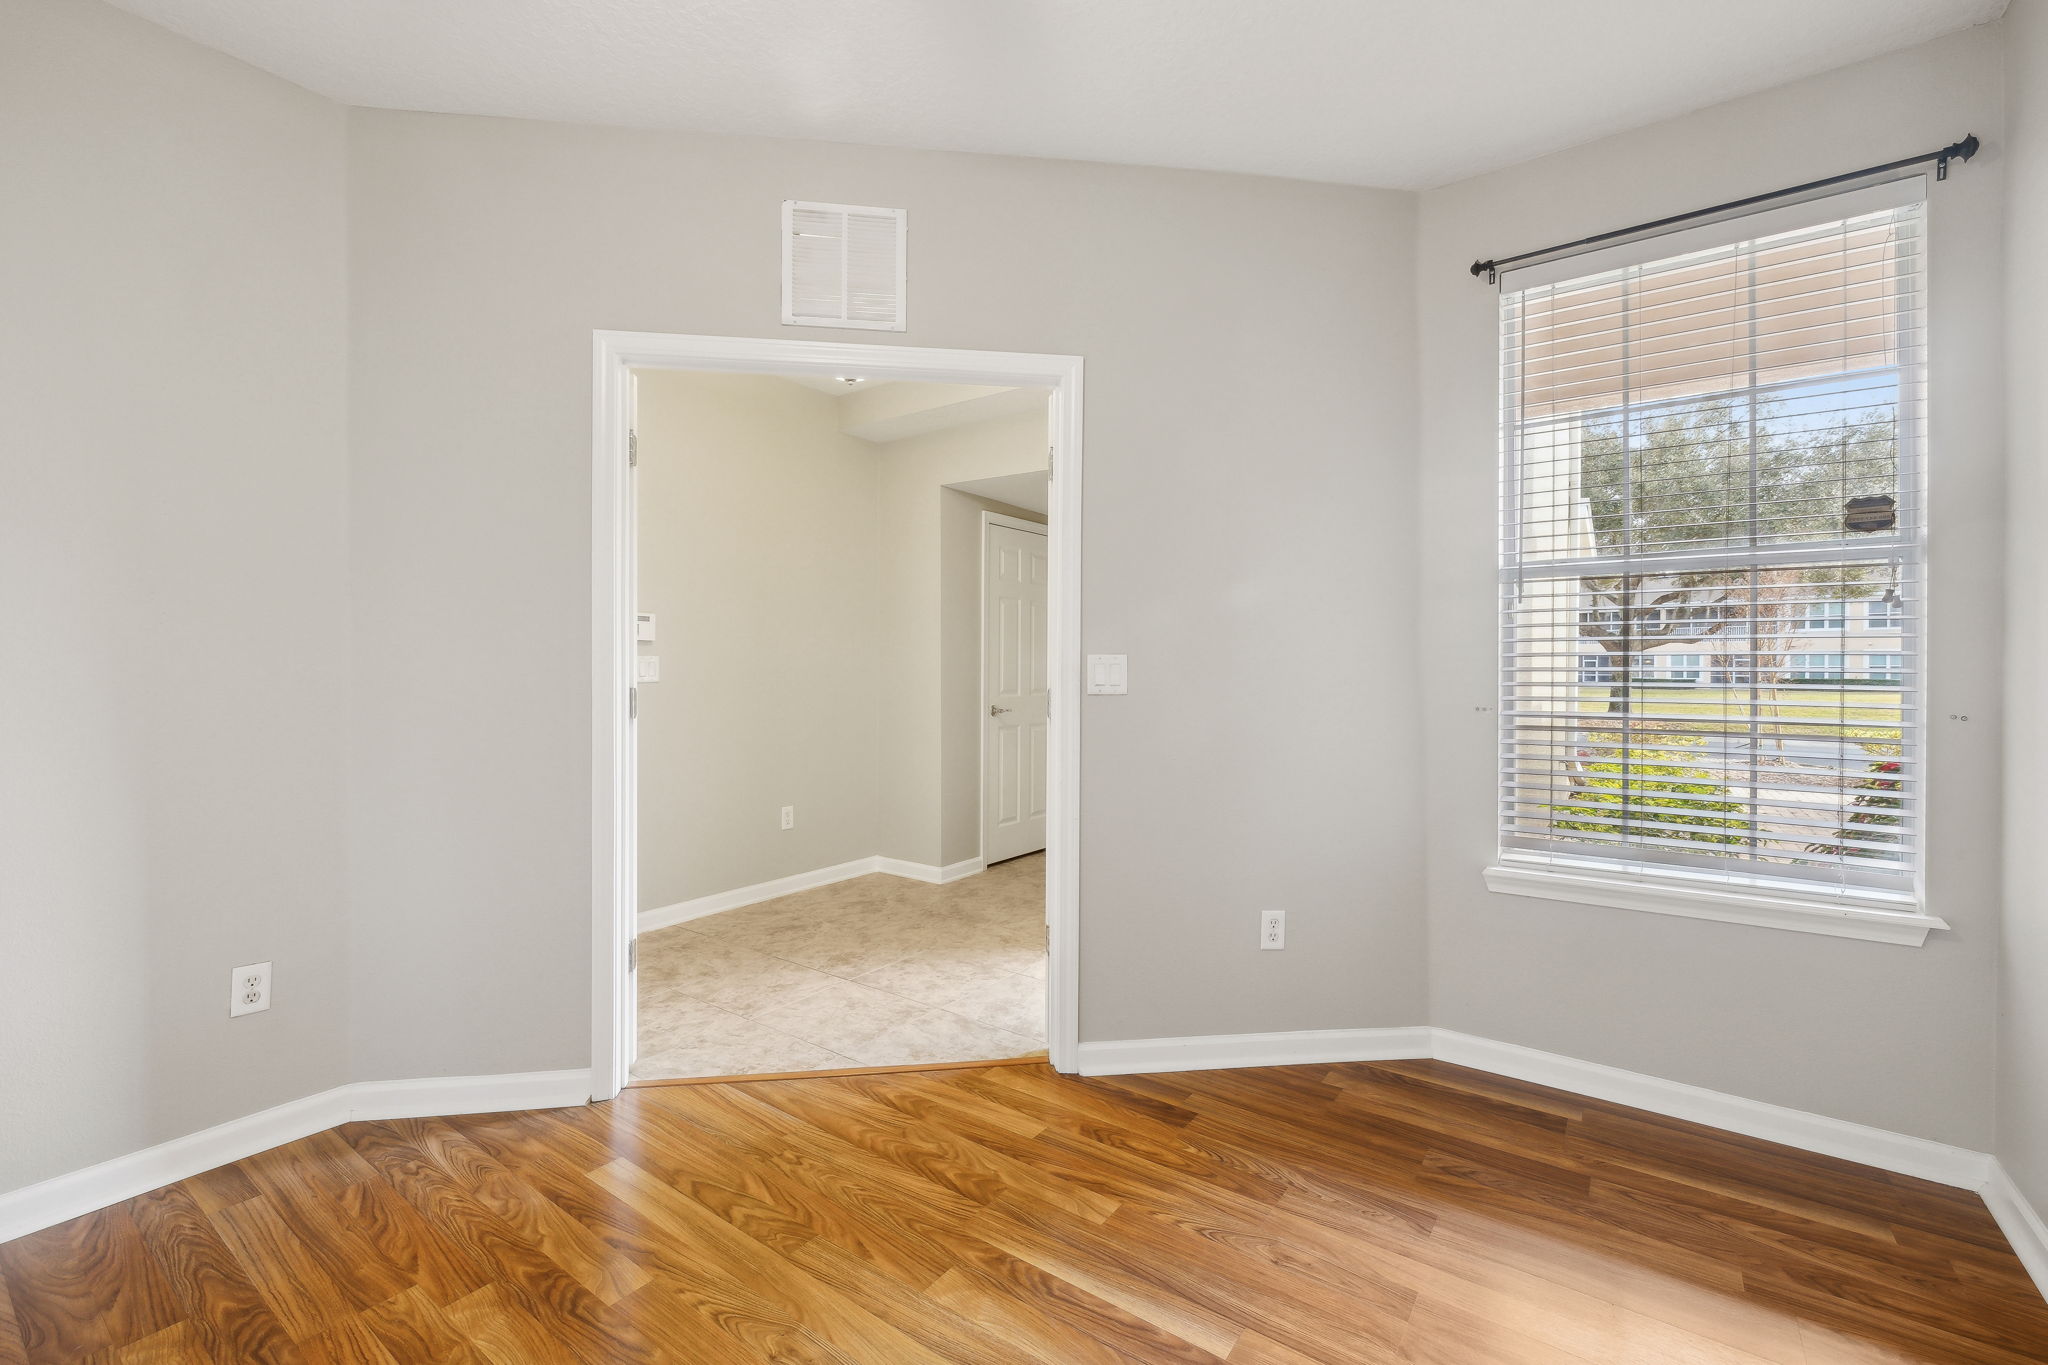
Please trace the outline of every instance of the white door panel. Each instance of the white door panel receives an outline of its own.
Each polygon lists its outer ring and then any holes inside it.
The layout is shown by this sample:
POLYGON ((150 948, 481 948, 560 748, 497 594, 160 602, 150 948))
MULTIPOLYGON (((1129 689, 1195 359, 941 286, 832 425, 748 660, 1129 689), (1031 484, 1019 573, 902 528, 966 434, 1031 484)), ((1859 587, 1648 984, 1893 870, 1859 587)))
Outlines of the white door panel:
POLYGON ((1042 849, 1046 846, 1046 765, 1048 708, 1047 629, 1048 542, 1046 534, 988 522, 984 574, 984 748, 983 857, 989 864, 1042 849))

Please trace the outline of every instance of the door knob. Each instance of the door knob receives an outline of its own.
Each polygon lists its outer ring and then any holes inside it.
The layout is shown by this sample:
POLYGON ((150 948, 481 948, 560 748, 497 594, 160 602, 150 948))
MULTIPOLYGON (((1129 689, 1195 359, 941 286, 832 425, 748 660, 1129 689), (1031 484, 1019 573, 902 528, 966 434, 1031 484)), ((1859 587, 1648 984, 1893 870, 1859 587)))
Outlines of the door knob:
POLYGON ((989 713, 991 717, 1009 713, 1012 709, 991 704, 989 709, 989 713))

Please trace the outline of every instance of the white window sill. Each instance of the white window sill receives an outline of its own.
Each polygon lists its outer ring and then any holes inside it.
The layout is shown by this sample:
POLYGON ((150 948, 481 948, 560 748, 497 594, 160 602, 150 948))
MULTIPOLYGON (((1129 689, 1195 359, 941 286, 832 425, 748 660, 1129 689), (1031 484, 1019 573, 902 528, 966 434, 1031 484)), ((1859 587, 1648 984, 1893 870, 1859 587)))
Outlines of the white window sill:
POLYGON ((1626 879, 1562 870, 1496 865, 1485 869, 1486 884, 1497 893, 1610 907, 1919 947, 1932 930, 1950 928, 1946 921, 1908 909, 1893 910, 1846 904, 1827 904, 1774 895, 1766 891, 1721 890, 1657 884, 1643 879, 1626 879))

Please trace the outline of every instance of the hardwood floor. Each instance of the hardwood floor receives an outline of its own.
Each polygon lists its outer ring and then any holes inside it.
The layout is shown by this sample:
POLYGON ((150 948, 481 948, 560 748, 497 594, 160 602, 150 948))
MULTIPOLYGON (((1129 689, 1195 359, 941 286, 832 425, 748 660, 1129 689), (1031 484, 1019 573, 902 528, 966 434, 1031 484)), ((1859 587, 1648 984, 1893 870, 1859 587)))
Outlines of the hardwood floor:
POLYGON ((2048 1310, 1975 1195, 1442 1064, 1408 1061, 1076 1080, 1033 1066, 647 1088, 587 1109, 347 1125, 0 1247, 0 1365, 230 1363, 538 1365, 673 1361, 704 1365, 971 1365, 1229 1361, 1234 1365, 1703 1365, 2048 1361, 2048 1310))

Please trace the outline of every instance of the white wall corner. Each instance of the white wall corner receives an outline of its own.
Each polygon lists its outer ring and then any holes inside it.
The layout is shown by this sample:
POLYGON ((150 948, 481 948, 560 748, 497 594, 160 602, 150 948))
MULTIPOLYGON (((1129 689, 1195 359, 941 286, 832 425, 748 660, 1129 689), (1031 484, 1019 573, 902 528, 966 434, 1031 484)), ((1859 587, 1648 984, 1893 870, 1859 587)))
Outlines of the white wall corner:
POLYGON ((1993 1160, 1989 1178, 1981 1192, 1987 1206, 2018 1257, 2044 1296, 2048 1298, 2048 1221, 2027 1199, 2001 1164, 1993 1160))
POLYGON ((985 871, 983 860, 974 858, 941 867, 875 855, 639 912, 636 923, 639 932, 650 932, 736 908, 741 908, 861 876, 882 873, 934 884, 947 884, 985 871))
POLYGON ((1422 1026, 1179 1037, 1080 1043, 1078 1072, 1083 1075, 1113 1075, 1262 1066, 1424 1058, 1430 1056, 1430 1031, 1422 1026))
POLYGON ((732 909, 740 908, 876 872, 879 859, 871 856, 639 912, 636 924, 640 932, 648 932, 732 909))
POLYGON ((984 871, 986 866, 979 857, 964 860, 948 865, 938 866, 885 857, 876 857, 874 871, 934 884, 947 884, 984 871))
POLYGON ((343 1085, 0 1195, 0 1244, 356 1119, 418 1117, 575 1106, 588 1102, 591 1094, 591 1072, 587 1070, 434 1078, 343 1085))
POLYGON ((1454 1031, 1419 1026, 1085 1042, 1080 1045, 1080 1075, 1110 1075, 1258 1066, 1431 1058, 1928 1180, 1970 1190, 1985 1190, 1997 1163, 1988 1154, 1454 1031))
POLYGON ((293 1101, 0 1195, 0 1244, 340 1124, 350 1117, 344 1086, 293 1101))
POLYGON ((555 1071, 414 1079, 358 1083, 345 1088, 349 1120, 405 1118, 571 1107, 588 1103, 592 1094, 592 1075, 588 1068, 555 1071))
POLYGON ((1983 1190, 1996 1163, 1984 1153, 1511 1044, 1497 1042, 1449 1030, 1434 1029, 1434 1056, 1439 1060, 1916 1177, 1971 1190, 1983 1190))

